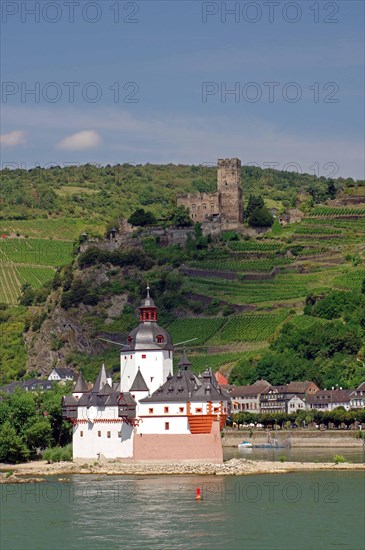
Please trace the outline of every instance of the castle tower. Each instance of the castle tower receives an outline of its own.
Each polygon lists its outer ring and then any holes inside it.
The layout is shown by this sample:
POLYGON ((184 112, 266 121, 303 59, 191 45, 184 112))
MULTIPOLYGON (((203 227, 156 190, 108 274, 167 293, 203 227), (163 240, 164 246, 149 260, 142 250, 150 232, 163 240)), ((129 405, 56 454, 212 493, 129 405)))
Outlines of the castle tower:
POLYGON ((242 198, 241 175, 241 161, 237 158, 232 158, 228 159, 218 159, 218 172, 217 177, 218 189, 218 193, 220 193, 220 213, 223 219, 230 223, 243 224, 243 207, 242 198))
POLYGON ((145 382, 150 393, 154 392, 157 388, 165 382, 169 373, 173 368, 173 348, 171 335, 158 324, 157 308, 149 292, 149 287, 147 287, 147 296, 142 302, 139 308, 140 314, 140 324, 128 334, 127 345, 121 353, 121 391, 126 393, 130 391, 139 370, 145 382))

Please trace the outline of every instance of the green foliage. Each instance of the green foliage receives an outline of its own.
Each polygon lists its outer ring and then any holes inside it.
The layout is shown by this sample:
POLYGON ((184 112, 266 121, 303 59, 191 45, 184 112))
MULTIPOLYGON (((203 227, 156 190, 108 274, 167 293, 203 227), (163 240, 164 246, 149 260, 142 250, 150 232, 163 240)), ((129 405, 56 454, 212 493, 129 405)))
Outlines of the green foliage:
POLYGON ((361 383, 364 375, 362 365, 356 361, 356 356, 362 344, 363 332, 357 325, 351 324, 346 325, 339 321, 329 321, 325 323, 319 320, 311 325, 300 327, 290 322, 285 323, 277 340, 272 343, 269 350, 262 352, 261 356, 235 367, 232 371, 230 379, 236 383, 247 383, 247 380, 263 378, 275 385, 285 384, 293 380, 312 380, 322 387, 329 387, 338 383, 345 387, 353 387, 361 383))
POLYGON ((174 208, 171 213, 169 217, 173 225, 179 227, 188 227, 192 226, 193 223, 190 217, 190 215, 189 210, 185 207, 181 205, 174 208))
POLYGON ((17 388, 13 394, 2 394, 0 404, 0 461, 12 463, 24 461, 30 458, 36 457, 39 451, 49 446, 66 445, 71 441, 71 425, 62 418, 61 400, 63 395, 71 389, 71 384, 64 386, 55 385, 53 389, 45 392, 30 392, 17 388))
POLYGON ((336 465, 337 464, 348 462, 346 458, 343 455, 337 454, 333 456, 333 461, 336 465))
POLYGON ((248 200, 247 206, 245 210, 245 216, 248 220, 254 210, 258 209, 262 209, 264 206, 264 200, 262 196, 257 196, 250 194, 248 200))
POLYGON ((26 461, 29 457, 29 451, 22 439, 17 433, 15 429, 11 424, 9 420, 6 420, 0 427, 0 462, 3 462, 13 464, 26 461))
POLYGON ((360 318, 364 315, 365 307, 365 297, 353 292, 348 292, 334 291, 312 303, 307 303, 305 310, 306 314, 327 319, 334 319, 342 317, 348 320, 355 317, 360 318))
POLYGON ((157 221, 155 216, 150 212, 146 211, 142 208, 138 208, 128 219, 128 223, 129 223, 135 226, 142 226, 155 225, 157 221))
POLYGON ((248 222, 251 227, 270 227, 274 224, 274 219, 271 213, 266 206, 259 208, 255 208, 249 216, 248 222))
POLYGON ((64 461, 72 461, 72 445, 70 444, 63 447, 55 446, 57 447, 48 448, 44 451, 42 456, 43 460, 45 460, 49 463, 59 462, 64 461))

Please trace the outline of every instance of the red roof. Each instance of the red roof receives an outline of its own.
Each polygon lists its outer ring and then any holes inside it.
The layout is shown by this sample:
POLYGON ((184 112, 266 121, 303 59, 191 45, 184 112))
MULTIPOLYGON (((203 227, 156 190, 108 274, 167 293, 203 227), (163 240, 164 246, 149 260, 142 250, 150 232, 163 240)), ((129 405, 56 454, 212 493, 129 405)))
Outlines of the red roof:
POLYGON ((228 384, 228 380, 220 371, 216 371, 218 372, 215 372, 215 377, 219 385, 226 385, 228 384))

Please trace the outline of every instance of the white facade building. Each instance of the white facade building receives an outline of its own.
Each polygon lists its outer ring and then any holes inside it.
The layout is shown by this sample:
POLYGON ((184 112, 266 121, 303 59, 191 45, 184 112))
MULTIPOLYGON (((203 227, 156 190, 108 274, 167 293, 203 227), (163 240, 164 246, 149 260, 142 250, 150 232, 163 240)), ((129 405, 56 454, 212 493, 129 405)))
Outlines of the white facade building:
POLYGON ((173 376, 173 346, 170 334, 157 323, 157 309, 147 290, 147 296, 140 307, 140 323, 128 336, 127 343, 120 356, 121 365, 120 384, 114 384, 108 379, 103 365, 93 388, 89 389, 81 373, 76 383, 72 395, 63 397, 63 415, 73 423, 73 455, 75 459, 126 458, 141 461, 167 461, 171 460, 221 462, 223 458, 220 433, 226 419, 229 396, 222 391, 210 369, 198 376, 191 372, 189 363, 184 352, 177 371, 173 376))

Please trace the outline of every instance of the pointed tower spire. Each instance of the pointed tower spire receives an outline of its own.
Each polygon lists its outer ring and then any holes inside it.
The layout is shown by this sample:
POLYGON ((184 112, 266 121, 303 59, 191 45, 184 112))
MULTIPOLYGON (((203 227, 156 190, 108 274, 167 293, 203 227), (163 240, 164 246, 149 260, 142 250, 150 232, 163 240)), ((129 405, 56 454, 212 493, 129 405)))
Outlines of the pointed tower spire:
POLYGON ((178 364, 179 368, 182 368, 186 370, 191 366, 191 363, 188 358, 186 353, 186 349, 184 346, 183 351, 183 352, 180 360, 178 364))
POLYGON ((101 369, 93 387, 92 392, 96 392, 96 393, 100 392, 107 382, 107 377, 104 363, 103 362, 101 369))
POLYGON ((73 393, 85 393, 89 391, 88 386, 81 371, 80 372, 77 379, 77 380, 73 389, 73 393))

